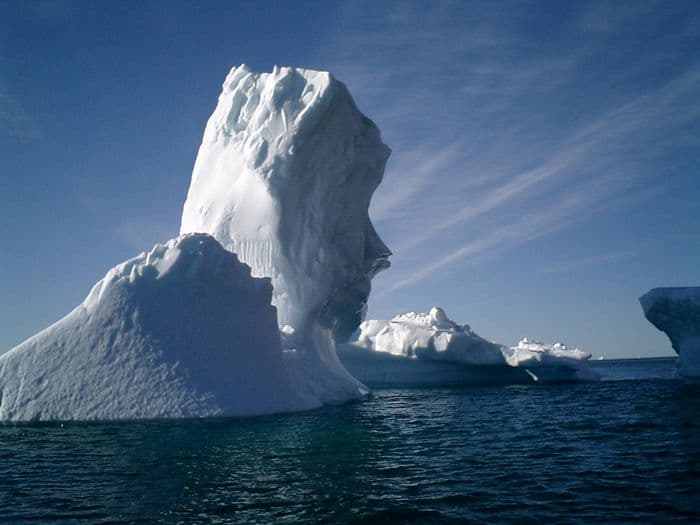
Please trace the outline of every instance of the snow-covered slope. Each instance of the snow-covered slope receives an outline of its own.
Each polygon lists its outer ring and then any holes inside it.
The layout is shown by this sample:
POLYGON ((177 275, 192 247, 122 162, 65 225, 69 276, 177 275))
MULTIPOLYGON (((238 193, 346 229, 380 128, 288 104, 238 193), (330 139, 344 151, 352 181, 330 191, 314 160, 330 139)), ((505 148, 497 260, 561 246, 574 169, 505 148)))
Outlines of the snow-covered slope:
POLYGON ((69 420, 246 415, 312 408, 320 405, 320 400, 295 390, 285 364, 277 328, 275 310, 270 303, 272 289, 269 279, 252 278, 249 268, 207 234, 193 234, 179 237, 114 267, 93 288, 83 303, 62 319, 0 357, 0 420, 69 420))
POLYGON ((487 341, 474 333, 468 325, 460 325, 449 319, 443 309, 434 306, 429 313, 408 313, 399 315, 390 320, 368 320, 361 324, 355 341, 339 348, 340 359, 350 371, 363 382, 371 386, 398 385, 417 385, 424 386, 445 384, 524 383, 535 381, 563 381, 596 379, 585 363, 591 356, 579 349, 569 349, 561 343, 551 345, 524 339, 515 347, 508 347, 487 341))
POLYGON ((679 371, 682 376, 695 379, 700 378, 700 287, 682 287, 678 288, 654 288, 640 298, 640 303, 647 319, 657 328, 665 333, 669 338, 673 348, 679 355, 679 371))
POLYGON ((345 86, 326 72, 276 66, 271 73, 257 73, 243 65, 231 70, 225 81, 216 108, 208 121, 197 157, 181 223, 181 233, 208 232, 252 267, 253 275, 272 277, 273 303, 278 308, 279 325, 287 325, 298 333, 307 332, 309 323, 319 322, 332 330, 335 338, 347 338, 363 319, 372 276, 388 266, 389 251, 377 235, 369 219, 368 208, 372 194, 380 182, 390 150, 381 140, 378 128, 358 110, 345 86))

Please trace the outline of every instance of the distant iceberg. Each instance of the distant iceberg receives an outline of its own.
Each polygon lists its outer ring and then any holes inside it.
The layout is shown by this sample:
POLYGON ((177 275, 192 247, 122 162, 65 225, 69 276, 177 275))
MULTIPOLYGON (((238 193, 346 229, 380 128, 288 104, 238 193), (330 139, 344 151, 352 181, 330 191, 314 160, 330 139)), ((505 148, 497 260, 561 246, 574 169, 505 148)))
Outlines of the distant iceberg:
POLYGON ((591 355, 577 348, 571 349, 560 343, 549 345, 525 338, 514 348, 487 341, 474 333, 468 325, 461 325, 450 320, 442 308, 434 307, 427 313, 411 312, 399 315, 390 320, 368 320, 361 324, 354 340, 338 347, 340 359, 351 373, 370 387, 401 386, 436 386, 454 384, 498 384, 574 381, 597 379, 597 375, 588 368, 587 363, 591 355))
POLYGON ((565 344, 561 343, 547 344, 537 340, 531 340, 527 338, 523 338, 517 346, 505 349, 506 359, 511 366, 545 366, 549 364, 558 365, 568 362, 573 365, 582 363, 591 359, 591 354, 578 348, 570 348, 565 344))
POLYGON ((658 329, 662 331, 669 337, 672 347, 680 357, 678 372, 683 377, 694 380, 700 380, 700 287, 678 287, 676 288, 656 288, 649 291, 639 299, 646 318, 658 329))

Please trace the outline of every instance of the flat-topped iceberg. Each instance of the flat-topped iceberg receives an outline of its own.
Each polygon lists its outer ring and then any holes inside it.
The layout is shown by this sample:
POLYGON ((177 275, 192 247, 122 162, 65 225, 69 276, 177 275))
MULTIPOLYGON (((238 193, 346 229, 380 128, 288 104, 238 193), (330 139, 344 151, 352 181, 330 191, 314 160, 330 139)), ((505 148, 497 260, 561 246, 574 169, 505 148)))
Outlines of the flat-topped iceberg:
POLYGON ((339 347, 340 358, 350 372, 369 386, 430 386, 450 384, 520 383, 587 380, 597 378, 585 365, 591 355, 577 348, 571 349, 560 343, 550 345, 524 338, 516 347, 509 347, 488 341, 479 336, 467 325, 461 325, 450 320, 442 308, 434 307, 427 313, 411 312, 399 315, 390 320, 368 320, 361 324, 354 340, 350 343, 339 347))
POLYGON ((298 392, 287 369, 278 333, 275 309, 270 303, 272 289, 269 279, 251 277, 249 268, 207 234, 190 234, 171 240, 114 267, 92 289, 84 301, 65 317, 0 357, 0 420, 104 420, 171 417, 234 416, 280 412, 321 406, 319 399, 298 392))
POLYGON ((678 287, 674 288, 654 288, 639 299, 646 318, 658 329, 662 331, 669 337, 672 347, 680 357, 678 371, 681 376, 695 380, 700 379, 700 287, 678 287))

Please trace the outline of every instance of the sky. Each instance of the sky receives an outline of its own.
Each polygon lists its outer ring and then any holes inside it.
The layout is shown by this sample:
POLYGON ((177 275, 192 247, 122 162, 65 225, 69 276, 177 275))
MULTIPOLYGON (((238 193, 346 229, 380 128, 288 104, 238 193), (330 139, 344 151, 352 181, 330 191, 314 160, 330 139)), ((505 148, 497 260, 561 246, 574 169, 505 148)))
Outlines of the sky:
POLYGON ((0 2, 0 354, 62 317, 79 304, 110 267, 176 235, 191 173, 204 128, 229 68, 242 63, 262 72, 276 64, 328 70, 349 87, 360 109, 377 123, 393 152, 369 212, 377 230, 393 252, 392 267, 375 278, 368 317, 385 319, 406 311, 423 311, 436 304, 487 339, 513 345, 522 337, 564 342, 607 358, 673 355, 667 339, 644 319, 637 298, 653 286, 700 286, 700 4, 696 2, 361 2, 76 2, 70 1, 0 2))

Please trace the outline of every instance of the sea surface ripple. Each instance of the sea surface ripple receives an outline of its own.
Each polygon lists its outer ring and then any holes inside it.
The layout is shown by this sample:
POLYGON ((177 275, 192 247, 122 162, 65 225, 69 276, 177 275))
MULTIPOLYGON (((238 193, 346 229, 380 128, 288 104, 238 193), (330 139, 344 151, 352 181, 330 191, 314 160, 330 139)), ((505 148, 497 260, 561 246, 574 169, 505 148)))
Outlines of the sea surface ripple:
POLYGON ((0 424, 0 519, 7 522, 116 523, 306 523, 310 522, 405 523, 640 523, 700 522, 700 389, 670 378, 674 360, 642 360, 596 364, 608 381, 580 384, 378 391, 367 401, 304 413, 258 418, 126 423, 0 424))

